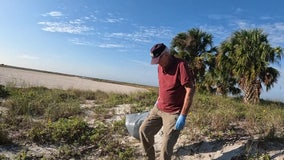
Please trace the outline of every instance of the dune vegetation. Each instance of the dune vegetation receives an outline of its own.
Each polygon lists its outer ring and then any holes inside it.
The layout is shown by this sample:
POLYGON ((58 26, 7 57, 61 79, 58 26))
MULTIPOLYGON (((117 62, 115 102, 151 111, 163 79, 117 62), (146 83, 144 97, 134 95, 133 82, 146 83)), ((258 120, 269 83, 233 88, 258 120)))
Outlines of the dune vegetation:
MULTIPOLYGON (((2 148, 15 148, 13 154, 12 159, 26 160, 27 159, 92 159, 137 159, 141 154, 125 137, 129 136, 125 124, 125 114, 149 111, 152 106, 155 102, 157 95, 157 90, 153 89, 147 92, 128 94, 106 93, 101 91, 91 92, 93 91, 70 90, 50 89, 43 87, 27 87, 17 88, 12 85, 7 85, 0 88, 1 103, 0 107, 0 144, 2 148), (39 152, 36 154, 25 147, 33 145, 42 146, 49 148, 49 152, 39 152), (115 110, 118 105, 128 105, 128 110, 118 116, 120 118, 113 118, 118 115, 115 110)), ((284 104, 280 102, 273 102, 261 100, 259 104, 247 104, 243 103, 240 97, 235 98, 222 96, 201 94, 197 93, 187 120, 186 127, 181 134, 186 136, 189 141, 201 141, 205 139, 221 140, 230 139, 238 139, 241 137, 249 137, 256 138, 264 142, 276 141, 280 142, 284 140, 284 104)), ((270 159, 269 155, 265 154, 255 154, 248 150, 243 154, 248 158, 254 159, 261 156, 270 159)), ((0 152, 0 159, 10 159, 12 158, 2 152, 0 152)))

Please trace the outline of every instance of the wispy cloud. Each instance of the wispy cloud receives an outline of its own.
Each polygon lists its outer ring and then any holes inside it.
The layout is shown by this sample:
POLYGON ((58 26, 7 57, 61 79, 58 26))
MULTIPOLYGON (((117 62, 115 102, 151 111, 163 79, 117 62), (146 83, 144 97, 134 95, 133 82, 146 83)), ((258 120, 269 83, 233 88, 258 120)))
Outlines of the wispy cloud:
POLYGON ((259 24, 251 23, 247 20, 236 20, 235 23, 237 27, 243 29, 247 29, 258 28, 263 29, 264 32, 268 34, 268 38, 271 44, 276 45, 284 45, 284 23, 282 22, 273 23, 263 24, 259 24))
POLYGON ((234 11, 235 14, 240 14, 244 12, 245 11, 241 8, 236 8, 234 11))
POLYGON ((59 11, 53 11, 49 12, 41 15, 46 16, 59 17, 64 15, 59 11))
POLYGON ((43 22, 42 22, 37 23, 43 26, 41 29, 44 31, 53 32, 69 33, 74 34, 81 34, 81 33, 93 30, 92 28, 81 24, 82 23, 77 23, 80 21, 76 20, 78 21, 74 20, 76 21, 62 22, 47 22, 49 21, 43 22))
POLYGON ((126 40, 138 42, 149 42, 149 37, 148 37, 145 35, 140 34, 140 32, 127 33, 119 32, 115 32, 113 33, 106 33, 105 36, 106 38, 110 38, 114 39, 113 38, 126 40))
POLYGON ((123 21, 125 19, 121 18, 107 18, 105 21, 105 22, 110 23, 118 23, 123 21))
POLYGON ((98 47, 103 48, 123 48, 124 46, 120 44, 114 44, 107 43, 103 44, 99 44, 98 47))
POLYGON ((53 11, 43 14, 43 16, 48 16, 55 17, 55 19, 51 19, 54 21, 49 20, 45 21, 41 21, 37 23, 43 27, 41 28, 43 31, 52 32, 68 33, 73 34, 80 34, 84 32, 91 31, 92 29, 93 28, 85 25, 84 24, 85 22, 83 21, 87 20, 91 20, 95 17, 92 15, 86 18, 86 16, 81 19, 79 18, 72 19, 70 20, 66 20, 63 16, 62 18, 63 14, 59 11, 53 11))
POLYGON ((132 32, 128 33, 120 32, 109 33, 105 34, 105 37, 112 38, 117 38, 126 40, 130 41, 141 42, 149 43, 153 39, 161 38, 165 38, 172 37, 173 35, 172 31, 170 28, 164 27, 150 27, 140 26, 137 31, 132 32))
POLYGON ((168 27, 144 27, 142 26, 140 30, 140 33, 138 34, 146 34, 144 35, 149 36, 163 38, 170 36, 173 36, 172 30, 168 27))
POLYGON ((19 56, 18 57, 22 59, 35 60, 39 59, 39 57, 37 57, 29 55, 24 54, 19 56))
POLYGON ((107 27, 101 27, 107 25, 103 23, 121 23, 127 21, 126 19, 117 15, 112 13, 108 13, 99 19, 96 14, 100 12, 93 12, 89 15, 85 15, 80 18, 71 19, 63 16, 64 14, 59 11, 50 11, 52 12, 45 13, 44 16, 52 16, 47 19, 37 23, 41 26, 41 30, 48 32, 68 33, 72 34, 85 35, 90 35, 83 40, 79 37, 72 39, 67 40, 76 45, 90 45, 99 47, 104 48, 125 48, 130 47, 121 44, 127 43, 127 44, 131 43, 133 44, 138 42, 141 43, 149 43, 154 40, 167 38, 175 36, 174 35, 171 28, 163 26, 156 27, 154 26, 148 26, 130 25, 128 24, 127 28, 129 28, 128 31, 111 32, 107 27), (96 28, 96 31, 93 27, 96 26, 102 28, 96 28), (91 37, 95 35, 92 39, 91 37))
POLYGON ((80 19, 76 19, 74 20, 70 20, 69 23, 71 24, 78 25, 82 25, 80 24, 85 23, 80 19))
POLYGON ((256 25, 255 24, 248 21, 249 20, 240 19, 236 19, 232 22, 234 23, 233 26, 234 24, 237 28, 244 29, 250 29, 255 28, 258 26, 256 25))
POLYGON ((120 23, 125 20, 124 18, 115 16, 114 14, 110 13, 108 13, 107 16, 108 17, 103 20, 102 21, 102 22, 111 23, 120 23))
POLYGON ((270 16, 261 16, 260 19, 263 20, 273 20, 274 18, 270 16))
MULTIPOLYGON (((264 30, 264 33, 267 33, 268 35, 269 42, 273 45, 284 45, 284 24, 283 22, 273 23, 264 23, 258 24, 248 19, 241 19, 234 16, 228 15, 209 15, 210 20, 211 19, 223 21, 224 22, 217 25, 213 25, 215 26, 209 25, 205 25, 201 26, 201 29, 212 34, 216 38, 220 41, 222 41, 231 36, 232 33, 240 29, 250 29, 259 28, 264 30)), ((269 20, 273 18, 271 17, 265 17, 263 16, 259 18, 262 20, 269 20)))
POLYGON ((104 48, 113 48, 122 49, 121 52, 125 52, 128 50, 125 50, 133 47, 138 48, 136 47, 139 43, 140 46, 145 44, 150 43, 154 40, 156 41, 160 39, 169 38, 173 37, 173 33, 171 29, 166 27, 156 27, 136 26, 132 26, 134 27, 128 30, 132 30, 133 31, 125 32, 115 32, 109 33, 111 32, 106 32, 94 33, 96 36, 95 40, 99 41, 103 41, 103 43, 99 42, 95 42, 100 45, 96 45, 97 47, 104 48), (123 44, 128 44, 126 45, 123 44))
POLYGON ((215 42, 217 43, 215 44, 213 45, 219 45, 218 42, 219 44, 222 40, 223 41, 231 35, 231 30, 229 30, 225 27, 221 25, 204 25, 199 27, 201 28, 201 29, 206 32, 213 35, 214 41, 215 42))
POLYGON ((90 42, 89 41, 78 38, 73 38, 68 40, 70 41, 70 42, 76 45, 88 46, 92 46, 93 44, 90 42))
POLYGON ((278 45, 284 45, 284 23, 280 22, 282 23, 265 24, 264 24, 259 27, 263 28, 266 33, 268 33, 268 38, 270 39, 271 43, 278 45))

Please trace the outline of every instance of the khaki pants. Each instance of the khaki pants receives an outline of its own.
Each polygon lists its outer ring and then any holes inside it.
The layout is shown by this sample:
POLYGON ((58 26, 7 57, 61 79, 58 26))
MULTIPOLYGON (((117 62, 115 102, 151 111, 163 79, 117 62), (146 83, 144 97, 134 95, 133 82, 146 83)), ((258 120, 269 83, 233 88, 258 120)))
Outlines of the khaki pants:
POLYGON ((176 130, 175 129, 175 124, 178 117, 178 114, 172 114, 161 111, 155 106, 154 106, 149 115, 144 121, 140 127, 139 134, 140 132, 140 139, 142 143, 142 145, 148 158, 148 160, 154 160, 155 158, 154 139, 155 134, 163 127, 163 133, 162 144, 161 149, 160 160, 170 160, 173 153, 173 148, 176 143, 179 136, 180 131, 176 130))

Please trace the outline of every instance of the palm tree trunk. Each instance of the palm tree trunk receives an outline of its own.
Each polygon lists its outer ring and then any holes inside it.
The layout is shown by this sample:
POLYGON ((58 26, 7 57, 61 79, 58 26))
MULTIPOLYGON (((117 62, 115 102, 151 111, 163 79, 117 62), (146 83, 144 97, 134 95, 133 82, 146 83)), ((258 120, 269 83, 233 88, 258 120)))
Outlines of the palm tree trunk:
POLYGON ((243 88, 244 94, 243 101, 246 103, 258 103, 260 99, 260 93, 261 85, 259 80, 254 81, 253 83, 249 84, 243 84, 242 90, 243 88))

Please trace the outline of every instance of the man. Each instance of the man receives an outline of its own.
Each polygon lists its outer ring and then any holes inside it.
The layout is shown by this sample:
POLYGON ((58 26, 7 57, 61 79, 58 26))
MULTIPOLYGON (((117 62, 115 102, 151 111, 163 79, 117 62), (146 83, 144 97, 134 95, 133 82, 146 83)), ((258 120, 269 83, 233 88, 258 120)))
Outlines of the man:
POLYGON ((170 54, 169 48, 162 43, 160 43, 153 46, 150 51, 151 57, 152 57, 151 64, 158 64, 159 95, 156 103, 150 112, 148 117, 144 120, 139 130, 140 138, 142 145, 149 160, 155 160, 154 137, 156 133, 163 127, 163 135, 160 158, 162 160, 166 160, 171 159, 173 152, 174 145, 175 145, 179 136, 180 132, 183 128, 185 124, 186 117, 189 111, 190 106, 191 106, 194 93, 194 84, 193 75, 189 69, 187 64, 184 60, 177 58, 170 54))

